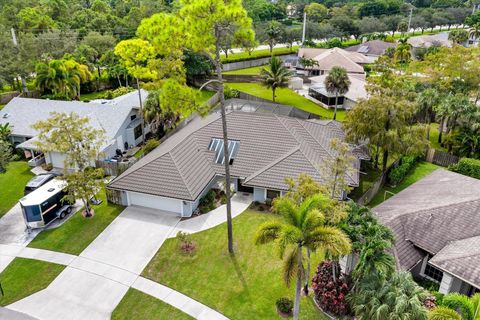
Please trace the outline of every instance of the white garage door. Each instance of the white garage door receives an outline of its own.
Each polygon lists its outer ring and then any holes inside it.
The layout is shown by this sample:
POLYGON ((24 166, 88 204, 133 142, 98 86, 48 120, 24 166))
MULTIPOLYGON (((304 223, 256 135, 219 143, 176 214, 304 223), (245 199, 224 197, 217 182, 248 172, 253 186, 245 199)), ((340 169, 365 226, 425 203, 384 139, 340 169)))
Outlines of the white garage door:
POLYGON ((182 201, 174 199, 138 193, 133 192, 129 192, 130 205, 142 206, 144 207, 156 209, 173 212, 181 214, 182 212, 182 201))

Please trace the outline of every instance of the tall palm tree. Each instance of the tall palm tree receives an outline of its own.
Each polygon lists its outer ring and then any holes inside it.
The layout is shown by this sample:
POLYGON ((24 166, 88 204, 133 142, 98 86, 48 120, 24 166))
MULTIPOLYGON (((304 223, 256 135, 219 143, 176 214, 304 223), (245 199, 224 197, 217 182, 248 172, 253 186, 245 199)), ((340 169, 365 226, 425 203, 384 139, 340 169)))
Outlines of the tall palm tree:
POLYGON ((328 93, 335 94, 335 107, 334 111, 333 120, 336 120, 337 111, 338 103, 338 99, 339 95, 343 95, 348 92, 351 83, 348 76, 347 71, 344 67, 334 66, 330 71, 328 75, 325 79, 325 86, 328 93))
POLYGON ((435 308, 429 312, 429 319, 434 320, 480 320, 480 292, 470 297, 457 293, 450 293, 444 296, 439 306, 435 308))
POLYGON ((413 319, 418 320, 427 320, 427 311, 422 302, 425 296, 425 291, 417 285, 408 271, 395 272, 387 278, 381 278, 374 274, 370 275, 363 280, 352 294, 347 299, 352 303, 356 319, 361 320, 382 320, 386 319, 409 320, 413 319))
POLYGON ((293 74, 288 68, 284 66, 283 62, 284 61, 277 57, 272 57, 269 61, 269 67, 261 69, 260 74, 263 84, 268 88, 272 90, 272 98, 273 102, 276 102, 276 97, 275 93, 277 88, 287 87, 288 81, 293 74))
POLYGON ((474 25, 469 29, 469 36, 473 38, 474 39, 476 39, 480 38, 480 23, 478 23, 474 25))
POLYGON ((324 225, 325 219, 324 215, 317 210, 322 201, 323 197, 319 195, 315 195, 308 198, 300 204, 288 197, 277 198, 274 204, 275 212, 279 213, 283 219, 276 220, 262 224, 257 231, 255 238, 255 244, 263 244, 271 242, 275 243, 279 251, 280 257, 283 258, 287 249, 289 250, 285 258, 284 265, 283 277, 288 287, 296 276, 296 286, 294 308, 293 313, 294 319, 298 319, 299 315, 300 301, 300 295, 304 273, 304 248, 310 249, 313 252, 320 248, 326 253, 331 255, 338 256, 349 254, 351 247, 350 239, 339 229, 335 227, 324 225))
POLYGON ((399 44, 398 45, 395 49, 394 57, 394 61, 401 64, 406 65, 411 59, 411 53, 412 45, 408 43, 408 39, 407 38, 403 38, 399 40, 399 44))
POLYGON ((440 103, 440 96, 437 90, 433 88, 429 88, 420 93, 417 99, 417 103, 419 111, 425 113, 425 122, 427 125, 427 135, 426 137, 429 141, 430 131, 431 115, 434 107, 440 103))

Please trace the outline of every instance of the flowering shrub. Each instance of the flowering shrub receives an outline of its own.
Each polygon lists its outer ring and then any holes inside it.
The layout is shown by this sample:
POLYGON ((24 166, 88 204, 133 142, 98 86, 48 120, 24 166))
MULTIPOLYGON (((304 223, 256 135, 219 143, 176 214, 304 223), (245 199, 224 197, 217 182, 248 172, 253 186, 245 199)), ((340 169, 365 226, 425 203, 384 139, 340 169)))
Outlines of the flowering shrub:
POLYGON ((312 287, 314 291, 316 301, 324 311, 340 316, 349 314, 349 310, 346 297, 350 289, 345 277, 341 275, 340 268, 338 262, 324 261, 317 268, 314 276, 312 280, 312 287), (334 262, 336 265, 336 275, 337 273, 336 281, 333 280, 332 265, 334 262))

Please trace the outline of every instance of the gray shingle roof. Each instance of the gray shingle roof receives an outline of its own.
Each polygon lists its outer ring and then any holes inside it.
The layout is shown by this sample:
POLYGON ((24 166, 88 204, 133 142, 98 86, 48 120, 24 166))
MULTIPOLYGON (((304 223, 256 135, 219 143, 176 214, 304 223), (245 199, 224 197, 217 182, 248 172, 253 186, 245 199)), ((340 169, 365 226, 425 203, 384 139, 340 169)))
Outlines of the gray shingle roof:
POLYGON ((380 56, 384 54, 387 48, 394 47, 397 45, 394 43, 387 42, 380 40, 370 40, 372 41, 367 41, 363 43, 345 48, 346 51, 362 53, 363 54, 375 56, 380 56))
MULTIPOLYGON (((317 181, 321 182, 320 174, 316 168, 325 158, 330 156, 330 140, 335 137, 343 139, 344 135, 339 124, 333 121, 303 120, 270 114, 237 112, 228 112, 227 119, 229 139, 239 141, 240 144, 236 158, 230 168, 232 176, 246 179, 246 184, 281 190, 288 189, 283 179, 288 176, 296 176, 303 172, 311 174, 317 181)), ((224 175, 224 166, 214 162, 214 152, 208 150, 208 146, 212 138, 222 138, 222 124, 219 114, 212 114, 204 119, 196 119, 168 139, 157 148, 109 184, 110 188, 140 192, 161 196, 177 198, 194 201, 215 175, 224 175)), ((348 177, 350 184, 354 186, 358 185, 358 171, 348 177)), ((354 164, 358 167, 359 160, 354 164)))
POLYGON ((452 242, 448 244, 429 261, 429 263, 462 279, 477 287, 480 287, 480 261, 480 235, 462 240, 452 242))
POLYGON ((426 177, 407 188, 373 209, 382 223, 390 227, 394 233, 396 238, 395 253, 398 262, 403 268, 410 269, 424 257, 422 250, 426 251, 434 255, 440 252, 449 242, 480 235, 480 180, 475 179, 442 169, 438 169, 426 177))

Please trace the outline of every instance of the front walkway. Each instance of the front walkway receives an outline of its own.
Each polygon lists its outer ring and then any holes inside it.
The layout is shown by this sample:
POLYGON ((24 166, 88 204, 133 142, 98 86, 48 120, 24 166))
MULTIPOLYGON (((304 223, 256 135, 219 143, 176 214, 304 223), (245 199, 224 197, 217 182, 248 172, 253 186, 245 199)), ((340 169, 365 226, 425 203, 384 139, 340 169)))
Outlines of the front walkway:
MULTIPOLYGON (((12 257, 16 256, 43 260, 67 265, 66 269, 45 289, 8 306, 9 309, 25 313, 42 320, 75 319, 103 320, 110 319, 111 314, 131 286, 153 296, 179 309, 197 319, 227 320, 226 317, 212 309, 174 290, 139 276, 142 271, 163 243, 166 238, 172 235, 180 224, 178 217, 164 212, 136 207, 127 207, 78 257, 46 250, 26 248, 12 245, 0 247, 0 252, 3 256, 12 257)), ((221 218, 221 210, 200 217, 188 220, 189 224, 183 224, 182 228, 189 228, 190 232, 200 231, 226 221, 225 213, 221 218)), ((251 203, 251 198, 238 196, 231 201, 235 217, 251 203)), ((2 258, 0 253, 0 263, 2 258)))

